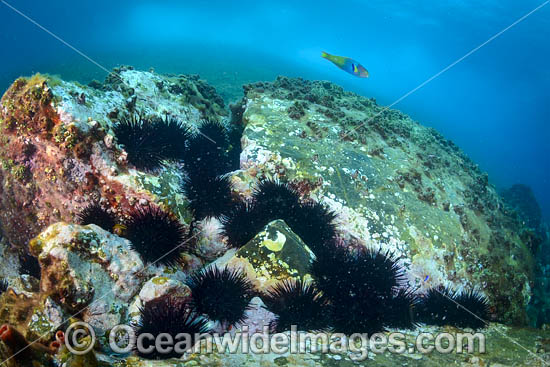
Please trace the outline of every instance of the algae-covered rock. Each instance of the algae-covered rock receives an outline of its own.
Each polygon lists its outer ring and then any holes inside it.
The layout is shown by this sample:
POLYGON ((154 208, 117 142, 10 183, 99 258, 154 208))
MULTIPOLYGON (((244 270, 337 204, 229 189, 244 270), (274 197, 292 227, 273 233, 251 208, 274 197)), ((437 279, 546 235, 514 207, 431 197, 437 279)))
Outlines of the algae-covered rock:
POLYGON ((20 331, 27 340, 36 341, 41 344, 48 345, 53 339, 55 332, 62 326, 68 315, 53 299, 46 294, 41 294, 38 282, 34 277, 22 276, 21 278, 12 280, 7 290, 0 295, 0 325, 6 324, 11 326, 20 331))
POLYGON ((27 288, 23 291, 16 285, 0 295, 0 356, 2 360, 2 365, 26 367, 43 366, 53 366, 54 362, 50 346, 50 342, 54 340, 54 335, 57 329, 62 324, 63 314, 59 306, 48 297, 39 293, 37 287, 27 288))
POLYGON ((540 207, 531 188, 529 186, 521 184, 516 184, 507 189, 502 190, 502 196, 506 202, 508 204, 515 210, 517 211, 521 218, 525 223, 527 227, 534 229, 538 231, 541 227, 542 215, 540 207))
POLYGON ((503 209, 503 202, 484 173, 451 142, 432 129, 420 125, 403 113, 378 106, 375 101, 349 92, 329 82, 315 82, 279 77, 274 83, 257 83, 245 86, 245 96, 242 102, 243 146, 240 165, 248 171, 241 177, 251 182, 257 177, 277 177, 291 181, 305 194, 309 193, 338 213, 339 231, 345 240, 365 246, 388 248, 401 258, 410 275, 409 281, 422 289, 439 284, 447 284, 457 288, 476 287, 488 295, 498 317, 509 322, 526 322, 525 308, 531 296, 533 265, 533 258, 526 244, 526 239, 519 236, 521 225, 503 209))
POLYGON ((31 249, 39 259, 42 268, 41 291, 47 294, 67 312, 73 314, 83 311, 79 316, 95 328, 98 335, 103 335, 105 331, 126 320, 128 306, 133 297, 139 290, 144 277, 144 265, 138 254, 130 248, 129 242, 94 225, 83 226, 61 223, 56 223, 49 227, 32 241, 31 249))
POLYGON ((116 142, 112 128, 122 117, 138 113, 144 116, 163 116, 169 113, 194 130, 205 119, 219 120, 226 113, 222 101, 213 88, 195 76, 161 76, 151 72, 143 72, 124 67, 113 70, 103 85, 90 87, 38 74, 30 78, 18 78, 2 97, 0 109, 0 223, 2 232, 12 245, 24 248, 28 241, 49 225, 59 221, 74 222, 77 214, 89 204, 99 202, 109 207, 111 211, 123 216, 134 206, 151 203, 163 203, 184 220, 190 219, 180 187, 181 175, 179 168, 170 166, 155 175, 139 172, 128 166, 126 153, 116 142))

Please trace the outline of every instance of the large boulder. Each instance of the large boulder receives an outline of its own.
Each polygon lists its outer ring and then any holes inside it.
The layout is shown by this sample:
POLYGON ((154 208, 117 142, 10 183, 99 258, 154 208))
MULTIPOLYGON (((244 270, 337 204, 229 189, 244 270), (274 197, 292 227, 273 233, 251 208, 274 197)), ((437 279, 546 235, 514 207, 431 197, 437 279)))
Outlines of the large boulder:
POLYGON ((49 225, 59 221, 74 222, 77 214, 88 204, 100 201, 119 214, 127 213, 132 206, 163 202, 183 219, 189 219, 184 198, 179 189, 180 174, 178 169, 166 169, 156 176, 128 168, 126 152, 117 144, 112 131, 113 126, 122 116, 137 113, 152 115, 170 114, 177 117, 190 127, 195 127, 203 120, 209 118, 219 119, 225 112, 222 101, 213 88, 197 77, 187 76, 162 76, 149 72, 141 72, 128 68, 118 68, 111 73, 104 84, 94 83, 92 87, 37 74, 31 78, 18 78, 2 97, 0 113, 0 230, 13 246, 23 247, 49 225))
POLYGON ((486 175, 455 145, 434 130, 420 125, 401 112, 378 106, 374 100, 348 92, 331 83, 279 77, 274 83, 257 83, 245 86, 245 97, 238 106, 244 127, 241 166, 247 171, 239 176, 245 184, 259 177, 279 177, 292 182, 304 192, 312 195, 336 211, 339 216, 339 229, 344 240, 357 244, 391 249, 402 258, 410 273, 410 282, 423 288, 445 283, 456 288, 476 287, 489 296, 495 312, 503 320, 521 323, 526 321, 525 307, 531 296, 533 265, 532 255, 526 245, 529 240, 518 236, 523 225, 504 210, 503 202, 486 175))

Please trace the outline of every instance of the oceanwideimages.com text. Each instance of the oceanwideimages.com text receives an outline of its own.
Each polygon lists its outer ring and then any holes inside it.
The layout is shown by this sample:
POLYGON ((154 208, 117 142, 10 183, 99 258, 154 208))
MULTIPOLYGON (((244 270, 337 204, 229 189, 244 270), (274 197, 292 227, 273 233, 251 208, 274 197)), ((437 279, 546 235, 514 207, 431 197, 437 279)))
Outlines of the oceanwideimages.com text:
MULTIPOLYGON (((270 333, 269 327, 264 327, 263 331, 251 333, 246 325, 241 330, 231 333, 186 334, 182 333, 175 335, 164 333, 154 335, 147 333, 136 334, 133 327, 126 325, 118 325, 109 332, 109 346, 115 353, 124 354, 138 351, 140 355, 157 354, 176 354, 183 355, 187 353, 204 354, 217 353, 288 354, 323 353, 339 354, 348 353, 352 359, 360 361, 366 359, 369 353, 379 354, 388 352, 398 354, 413 353, 428 354, 436 352, 444 354, 455 353, 485 353, 485 335, 481 333, 420 333, 411 340, 411 336, 398 332, 389 333, 361 334, 315 333, 298 332, 294 325, 288 333, 270 333)), ((81 354, 90 350, 78 342, 77 336, 66 340, 66 344, 73 353, 81 354), (71 348, 71 341, 78 345, 78 348, 71 348)), ((87 338, 89 344, 93 342, 95 338, 87 338)))

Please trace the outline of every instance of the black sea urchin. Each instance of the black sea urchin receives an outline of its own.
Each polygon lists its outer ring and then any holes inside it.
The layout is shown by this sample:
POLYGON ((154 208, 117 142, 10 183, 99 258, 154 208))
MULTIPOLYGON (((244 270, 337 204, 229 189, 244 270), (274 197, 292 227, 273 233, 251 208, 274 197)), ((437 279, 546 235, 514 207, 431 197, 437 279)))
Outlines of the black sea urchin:
POLYGON ((357 332, 370 333, 382 331, 388 322, 386 313, 386 309, 403 277, 403 271, 395 259, 389 253, 375 250, 367 250, 351 253, 344 248, 334 245, 328 246, 321 256, 317 256, 312 265, 312 273, 320 290, 324 293, 331 303, 333 311, 332 324, 335 331, 349 334, 357 332))
POLYGON ((319 256, 325 248, 323 244, 330 243, 336 236, 336 226, 334 222, 336 215, 334 212, 328 209, 322 204, 314 202, 309 202, 301 204, 297 210, 288 214, 284 220, 292 229, 311 249, 315 253, 319 256))
POLYGON ((215 121, 208 121, 199 127, 199 132, 195 133, 189 140, 189 145, 185 160, 185 169, 189 176, 199 176, 216 177, 227 172, 229 163, 226 151, 228 147, 227 136, 224 127, 219 123, 215 121))
POLYGON ((457 305, 452 301, 456 299, 456 292, 447 287, 441 287, 429 289, 425 295, 421 298, 418 310, 418 320, 427 324, 440 326, 447 325, 451 325, 455 323, 454 315, 456 315, 457 305))
POLYGON ((285 220, 299 209, 300 205, 300 198, 299 193, 288 184, 272 180, 261 180, 253 191, 253 200, 256 204, 256 209, 262 212, 262 216, 265 217, 267 222, 278 219, 285 220))
POLYGON ((143 207, 133 211, 130 218, 126 224, 125 237, 131 242, 132 246, 141 256, 145 262, 156 262, 167 265, 176 265, 180 257, 180 253, 185 249, 183 245, 185 242, 186 232, 184 226, 171 214, 162 210, 156 206, 143 207))
POLYGON ((414 288, 406 287, 404 288, 400 288, 386 304, 385 319, 386 326, 393 328, 406 329, 414 329, 417 325, 414 314, 419 301, 419 299, 414 288))
POLYGON ((209 217, 219 217, 224 214, 230 212, 232 208, 231 183, 230 178, 221 176, 214 177, 190 175, 185 180, 185 191, 189 204, 194 216, 195 220, 200 220, 209 217))
POLYGON ((276 315, 276 319, 272 322, 271 327, 274 332, 282 332, 286 330, 290 330, 292 325, 296 325, 298 330, 307 331, 318 331, 327 329, 329 325, 328 321, 330 317, 330 308, 327 300, 315 287, 312 283, 306 283, 301 279, 293 280, 287 279, 266 292, 262 297, 267 309, 276 315))
POLYGON ((457 303, 461 305, 456 312, 458 312, 456 318, 457 320, 456 327, 477 329, 484 328, 488 319, 489 319, 490 313, 489 301, 484 295, 474 290, 464 291, 457 295, 456 299, 457 303))
POLYGON ((486 321, 489 317, 489 304, 487 298, 475 290, 458 293, 448 288, 440 287, 430 289, 422 299, 420 304, 418 318, 423 322, 428 324, 441 326, 445 325, 449 325, 462 328, 469 328, 478 329, 486 326, 486 321))
POLYGON ((202 136, 206 137, 212 141, 219 147, 221 147, 224 151, 228 146, 228 137, 227 132, 225 128, 222 124, 217 121, 213 120, 208 120, 199 126, 199 130, 202 136))
POLYGON ((148 359, 158 359, 179 358, 187 350, 193 346, 196 341, 195 335, 209 332, 208 321, 199 315, 192 311, 192 307, 183 299, 179 297, 171 295, 166 295, 148 302, 140 310, 141 317, 139 322, 135 329, 136 337, 147 333, 152 335, 154 339, 143 338, 143 346, 146 350, 151 348, 151 353, 146 353, 142 350, 137 350, 138 356, 148 359), (163 333, 169 334, 173 338, 174 342, 173 349, 163 353, 154 347, 157 336, 163 333), (178 337, 178 334, 184 334, 188 337, 178 337), (181 350, 176 350, 177 346, 181 350))
POLYGON ((404 276, 403 270, 398 264, 395 258, 387 251, 385 253, 377 250, 367 249, 354 254, 339 246, 326 247, 332 252, 327 251, 321 256, 317 256, 312 265, 312 272, 320 288, 327 296, 335 301, 366 294, 384 299, 390 299, 395 289, 400 283, 404 276))
POLYGON ((150 171, 160 168, 165 160, 172 161, 177 161, 185 159, 186 147, 186 142, 191 136, 188 128, 175 118, 170 116, 163 118, 159 117, 147 118, 137 115, 123 118, 114 128, 115 135, 119 144, 123 145, 128 155, 128 162, 134 166, 139 170, 150 171))
POLYGON ((246 202, 239 202, 225 215, 221 219, 223 227, 223 233, 228 239, 228 246, 235 248, 239 248, 243 246, 253 238, 269 221, 268 219, 262 217, 262 212, 256 209, 254 203, 246 202))
POLYGON ((77 223, 83 225, 95 224, 96 225, 107 231, 112 231, 117 222, 116 216, 106 210, 98 203, 94 203, 87 206, 77 215, 76 220, 77 223))
POLYGON ((212 266, 192 275, 187 282, 192 292, 193 305, 198 312, 205 315, 211 320, 220 322, 227 327, 241 323, 245 317, 245 312, 248 308, 249 304, 255 293, 252 283, 248 279, 243 271, 239 270, 231 270, 226 267, 222 270, 215 266, 212 266))
POLYGON ((394 290, 404 280, 405 274, 403 268, 399 265, 397 260, 389 250, 384 251, 372 249, 367 249, 360 252, 353 258, 350 271, 354 273, 355 283, 362 289, 367 289, 376 294, 385 298, 390 298, 394 290))

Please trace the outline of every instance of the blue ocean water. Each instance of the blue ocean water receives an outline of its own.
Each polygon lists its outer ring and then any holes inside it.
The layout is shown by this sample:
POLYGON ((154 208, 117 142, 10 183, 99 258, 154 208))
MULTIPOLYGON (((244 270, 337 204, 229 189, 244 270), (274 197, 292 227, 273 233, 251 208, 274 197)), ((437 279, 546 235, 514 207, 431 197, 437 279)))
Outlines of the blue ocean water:
MULTIPOLYGON (((123 64, 164 73, 197 73, 217 87, 227 100, 239 98, 242 83, 260 80, 270 80, 280 75, 329 80, 363 95, 376 98, 379 104, 389 105, 540 5, 544 0, 503 1, 445 0, 401 0, 390 2, 382 0, 316 1, 160 1, 144 0, 126 1, 8 0, 9 4, 108 69, 123 64), (321 51, 353 57, 369 69, 370 79, 356 78, 341 71, 320 57, 321 51)), ((489 174, 491 182, 500 188, 523 182, 532 188, 546 217, 550 217, 550 60, 550 5, 542 8, 394 106, 424 124, 435 128, 458 145, 489 174)), ((0 1, 0 89, 4 91, 16 77, 37 72, 57 74, 64 78, 87 82, 93 79, 103 80, 107 73, 0 1)))

